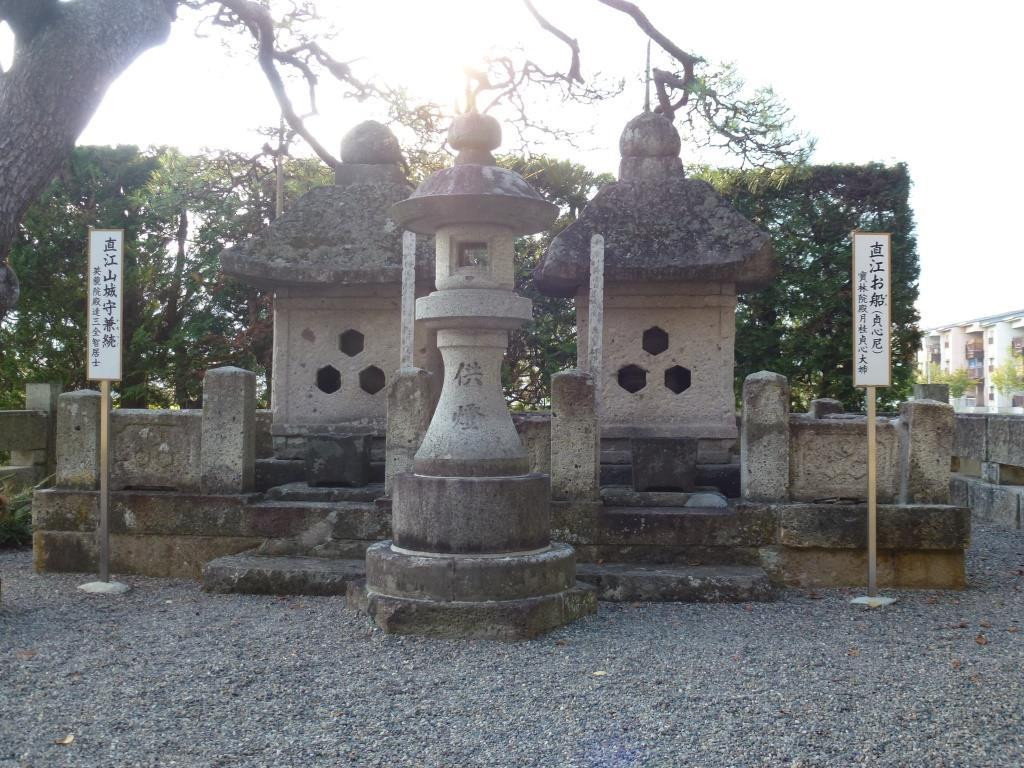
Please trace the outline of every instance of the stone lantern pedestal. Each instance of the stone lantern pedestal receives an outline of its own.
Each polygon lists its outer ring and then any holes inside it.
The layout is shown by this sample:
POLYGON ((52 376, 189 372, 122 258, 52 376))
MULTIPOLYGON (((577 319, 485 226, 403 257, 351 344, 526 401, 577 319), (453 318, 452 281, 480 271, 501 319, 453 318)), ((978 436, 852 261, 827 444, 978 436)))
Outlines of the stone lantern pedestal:
POLYGON ((454 166, 430 176, 410 198, 394 205, 391 216, 408 229, 436 236, 436 291, 417 300, 417 319, 437 333, 437 345, 445 362, 443 387, 435 413, 413 463, 413 472, 395 476, 393 491, 393 539, 370 547, 367 553, 367 582, 351 595, 385 631, 460 637, 529 638, 595 610, 594 594, 575 583, 575 553, 571 546, 550 542, 550 476, 529 472, 528 458, 508 412, 501 388, 501 366, 510 331, 531 319, 532 302, 514 293, 514 237, 544 229, 558 212, 515 173, 495 166, 491 152, 500 143, 500 128, 494 119, 471 112, 456 119, 448 140, 459 153, 454 166))

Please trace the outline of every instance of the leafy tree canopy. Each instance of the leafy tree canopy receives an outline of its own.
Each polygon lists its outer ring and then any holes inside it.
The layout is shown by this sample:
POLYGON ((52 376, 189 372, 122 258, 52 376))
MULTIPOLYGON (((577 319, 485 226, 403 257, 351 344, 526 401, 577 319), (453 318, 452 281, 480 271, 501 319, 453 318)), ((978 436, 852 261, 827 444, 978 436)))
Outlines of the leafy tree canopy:
MULTIPOLYGON (((413 154, 441 146, 450 111, 434 102, 416 100, 399 84, 378 83, 357 73, 364 65, 333 55, 326 40, 332 36, 315 0, 0 0, 0 19, 15 36, 14 59, 7 69, 0 67, 0 316, 17 306, 20 282, 8 258, 23 214, 62 164, 110 85, 142 52, 165 41, 178 16, 190 17, 206 37, 215 31, 234 46, 240 37, 248 42, 286 123, 331 168, 338 161, 308 128, 302 115, 317 113, 318 90, 326 83, 339 84, 339 97, 374 101, 386 107, 392 120, 412 129, 421 145, 413 154), (297 82, 302 88, 304 106, 296 107, 291 91, 297 82)), ((701 56, 683 48, 652 21, 636 3, 625 0, 593 0, 589 8, 611 11, 649 40, 661 65, 650 69, 657 111, 682 121, 691 140, 735 153, 745 165, 799 161, 806 157, 812 143, 791 129, 791 114, 769 88, 749 93, 731 68, 711 65, 701 56)), ((524 132, 539 128, 560 139, 572 137, 529 109, 529 94, 537 87, 558 91, 564 100, 591 104, 622 90, 624 80, 611 87, 585 82, 578 39, 550 21, 533 0, 523 0, 514 7, 537 22, 537 38, 558 40, 564 68, 522 49, 536 47, 536 40, 517 41, 522 50, 492 55, 480 70, 468 70, 464 108, 487 111, 504 106, 514 126, 524 132)), ((433 32, 442 46, 445 34, 460 34, 457 27, 443 25, 433 32)), ((381 56, 392 54, 382 39, 381 56)))
MULTIPOLYGON (((85 296, 84 269, 88 226, 125 228, 125 325, 124 380, 118 390, 121 407, 171 406, 192 407, 200 403, 202 376, 207 368, 230 363, 268 374, 271 361, 271 298, 258 290, 223 277, 217 256, 223 248, 267 227, 274 215, 274 170, 264 158, 249 158, 225 152, 191 158, 169 149, 142 152, 136 147, 82 147, 75 149, 57 177, 28 211, 12 250, 12 260, 33 290, 24 293, 21 305, 0 324, 0 407, 19 407, 25 381, 59 379, 66 388, 84 388, 85 296)), ((331 176, 319 161, 287 161, 286 197, 294 198, 312 186, 328 182, 331 176)))
MULTIPOLYGON (((224 152, 192 157, 167 149, 143 152, 133 147, 76 149, 58 177, 30 209, 11 255, 32 286, 21 307, 0 325, 0 407, 19 407, 25 381, 56 378, 70 388, 83 387, 86 230, 91 224, 126 228, 126 329, 125 380, 120 390, 122 407, 195 406, 200 403, 202 375, 207 368, 231 363, 257 371, 268 384, 271 373, 271 296, 220 274, 219 251, 268 226, 274 215, 274 173, 271 161, 224 152)), ((737 391, 747 373, 767 368, 789 376, 796 409, 815 397, 836 397, 856 409, 861 397, 850 385, 850 229, 891 230, 894 250, 894 386, 882 394, 890 406, 909 394, 918 342, 914 309, 918 267, 907 195, 910 183, 904 166, 818 166, 786 171, 699 171, 773 237, 781 269, 772 287, 741 299, 737 317, 736 371, 737 391)), ((576 324, 572 301, 544 296, 535 291, 529 275, 553 236, 574 220, 608 175, 597 175, 576 164, 545 157, 526 159, 510 156, 500 161, 524 176, 562 212, 550 231, 516 242, 516 289, 534 301, 534 322, 512 335, 504 372, 506 398, 516 410, 547 407, 550 375, 576 364, 576 324)), ((317 161, 286 161, 286 198, 291 200, 313 186, 331 182, 327 168, 317 161)))
POLYGON ((1024 360, 1014 357, 1012 349, 1008 351, 1008 357, 991 373, 991 381, 996 390, 1005 396, 1024 390, 1024 360))
POLYGON ((805 409, 811 399, 828 397, 841 400, 849 410, 861 408, 864 394, 852 386, 851 331, 851 230, 891 231, 893 252, 892 315, 893 386, 878 391, 882 407, 893 407, 911 394, 920 339, 914 304, 918 295, 919 264, 909 194, 911 182, 906 165, 867 164, 787 167, 779 169, 727 170, 699 169, 691 173, 713 184, 744 214, 772 236, 780 271, 770 288, 740 297, 737 315, 736 342, 736 381, 738 393, 746 375, 761 370, 771 370, 789 377, 794 409, 805 409))

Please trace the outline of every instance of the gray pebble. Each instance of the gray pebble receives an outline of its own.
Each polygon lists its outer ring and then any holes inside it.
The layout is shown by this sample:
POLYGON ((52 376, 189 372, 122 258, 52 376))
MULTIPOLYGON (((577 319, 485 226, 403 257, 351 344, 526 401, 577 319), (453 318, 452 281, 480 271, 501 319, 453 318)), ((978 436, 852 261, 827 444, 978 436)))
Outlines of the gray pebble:
POLYGON ((847 604, 857 590, 785 591, 779 603, 735 605, 601 604, 599 613, 535 641, 511 644, 386 636, 344 606, 343 599, 203 594, 193 582, 125 576, 134 589, 123 597, 91 596, 76 589, 88 576, 33 573, 30 552, 0 552, 4 599, 0 606, 0 767, 313 766, 702 766, 1020 766, 1024 758, 1024 534, 975 525, 968 560, 970 588, 962 592, 899 591, 899 602, 888 610, 870 611, 847 604), (70 746, 53 743, 69 734, 76 736, 70 746))

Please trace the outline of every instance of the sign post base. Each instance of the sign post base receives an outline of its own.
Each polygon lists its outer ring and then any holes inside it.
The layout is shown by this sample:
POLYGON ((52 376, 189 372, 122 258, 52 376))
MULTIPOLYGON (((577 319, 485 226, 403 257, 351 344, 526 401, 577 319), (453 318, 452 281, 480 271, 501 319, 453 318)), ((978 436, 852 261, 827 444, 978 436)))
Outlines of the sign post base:
POLYGON ((898 600, 895 598, 879 596, 860 596, 849 601, 854 605, 862 605, 871 608, 887 607, 895 603, 898 600))
POLYGON ((78 589, 91 594, 98 594, 121 595, 127 593, 131 588, 129 585, 115 581, 94 581, 80 585, 78 589))

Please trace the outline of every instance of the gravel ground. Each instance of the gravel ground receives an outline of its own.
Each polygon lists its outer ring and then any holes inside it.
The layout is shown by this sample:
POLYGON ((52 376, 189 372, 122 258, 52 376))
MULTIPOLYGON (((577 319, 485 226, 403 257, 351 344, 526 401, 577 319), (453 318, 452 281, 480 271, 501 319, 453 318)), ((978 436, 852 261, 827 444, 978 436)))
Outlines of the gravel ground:
POLYGON ((848 605, 848 590, 789 591, 775 604, 731 605, 601 604, 599 614, 536 641, 512 644, 387 637, 335 599, 205 595, 191 582, 131 577, 134 590, 120 599, 77 592, 82 576, 34 575, 28 552, 0 553, 4 600, 0 609, 0 766, 566 766, 1022 766, 1024 755, 1024 534, 976 526, 969 561, 970 589, 960 593, 904 592, 893 609, 871 612, 848 605), (73 733, 73 744, 54 744, 73 733))

